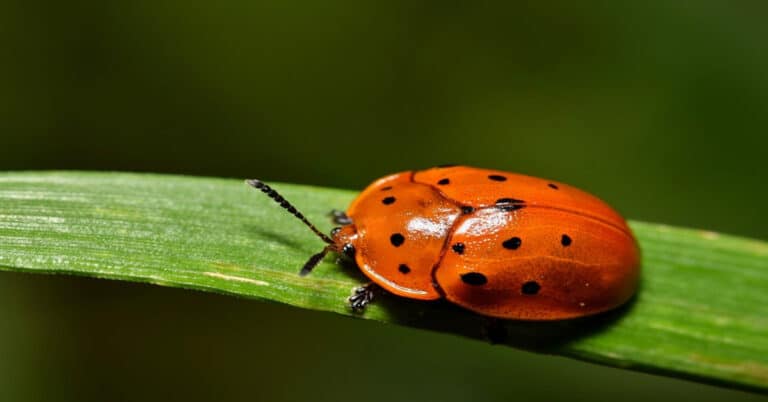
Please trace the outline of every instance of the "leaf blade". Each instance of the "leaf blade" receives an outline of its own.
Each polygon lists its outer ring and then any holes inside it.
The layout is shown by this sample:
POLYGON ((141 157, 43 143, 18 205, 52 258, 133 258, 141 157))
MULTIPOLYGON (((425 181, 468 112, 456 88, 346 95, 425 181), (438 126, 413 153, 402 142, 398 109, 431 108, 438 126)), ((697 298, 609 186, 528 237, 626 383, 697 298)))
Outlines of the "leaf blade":
MULTIPOLYGON (((46 273, 65 273, 218 292, 350 315, 345 299, 365 278, 354 269, 340 269, 329 257, 307 278, 298 277, 298 268, 324 244, 301 224, 240 181, 233 180, 145 174, 66 172, 18 172, 0 174, 0 269, 46 273)), ((710 232, 637 222, 630 222, 643 250, 643 282, 634 303, 608 317, 553 323, 504 323, 511 339, 509 344, 601 363, 764 392, 768 391, 768 302, 768 243, 710 232)), ((484 319, 443 303, 419 303, 386 296, 369 308, 363 318, 461 334, 477 338, 483 337, 484 319)), ((332 228, 326 214, 333 208, 344 208, 355 197, 356 192, 285 184, 273 185, 323 230, 332 228)))

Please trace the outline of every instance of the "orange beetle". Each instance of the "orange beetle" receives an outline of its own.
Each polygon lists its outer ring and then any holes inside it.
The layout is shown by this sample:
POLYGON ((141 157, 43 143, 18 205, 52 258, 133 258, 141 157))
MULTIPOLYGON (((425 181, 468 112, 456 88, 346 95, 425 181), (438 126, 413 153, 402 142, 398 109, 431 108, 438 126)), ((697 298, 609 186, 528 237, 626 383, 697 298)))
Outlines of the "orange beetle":
POLYGON ((330 250, 349 256, 373 283, 357 289, 349 300, 353 309, 362 309, 372 300, 376 285, 395 295, 420 300, 446 299, 465 308, 486 316, 508 319, 535 320, 557 320, 589 315, 615 308, 628 300, 636 289, 639 277, 639 250, 631 231, 622 217, 603 201, 583 191, 561 183, 514 173, 460 166, 444 166, 425 170, 398 173, 376 180, 354 200, 346 213, 334 212, 334 221, 344 226, 333 230, 330 237, 320 232, 299 212, 271 188, 258 180, 248 180, 249 184, 260 189, 304 222, 328 244, 321 252, 311 257, 300 272, 306 276, 330 250))

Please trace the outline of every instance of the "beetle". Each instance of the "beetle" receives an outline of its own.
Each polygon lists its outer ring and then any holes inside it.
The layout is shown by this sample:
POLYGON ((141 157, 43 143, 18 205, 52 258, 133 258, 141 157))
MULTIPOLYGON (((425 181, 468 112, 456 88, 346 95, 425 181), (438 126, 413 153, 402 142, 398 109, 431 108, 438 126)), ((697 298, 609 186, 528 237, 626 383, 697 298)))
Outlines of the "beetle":
POLYGON ((372 282, 355 290, 349 301, 352 309, 361 310, 372 301, 377 287, 398 296, 425 301, 443 299, 485 316, 504 319, 533 320, 560 320, 590 315, 616 308, 631 298, 637 288, 640 272, 640 252, 636 241, 624 218, 606 203, 588 193, 563 183, 504 171, 449 165, 418 171, 399 172, 374 181, 351 204, 346 212, 333 211, 333 221, 340 225, 329 236, 321 232, 275 190, 259 180, 247 180, 248 184, 262 191, 305 224, 327 244, 322 251, 310 257, 299 273, 306 276, 330 251, 349 257, 372 282))

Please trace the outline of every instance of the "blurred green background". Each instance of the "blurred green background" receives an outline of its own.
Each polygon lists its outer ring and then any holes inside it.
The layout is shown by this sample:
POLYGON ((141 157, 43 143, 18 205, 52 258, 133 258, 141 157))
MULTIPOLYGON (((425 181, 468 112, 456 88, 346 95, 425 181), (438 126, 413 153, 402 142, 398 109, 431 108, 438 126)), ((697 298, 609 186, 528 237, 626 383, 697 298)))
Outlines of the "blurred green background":
MULTIPOLYGON (((662 1, 489 3, 429 2, 175 1, 171 0, 30 2, 11 1, 0 4, 0 152, 1 170, 38 169, 128 170, 261 179, 358 189, 386 173, 446 163, 460 163, 520 172, 564 181, 598 194, 630 218, 767 238, 765 156, 768 122, 768 6, 760 2, 670 2, 662 1)), ((312 401, 617 400, 765 400, 755 395, 492 346, 459 338, 221 296, 147 286, 81 279, 4 273, 0 277, 0 400, 61 401, 185 400, 312 401)))

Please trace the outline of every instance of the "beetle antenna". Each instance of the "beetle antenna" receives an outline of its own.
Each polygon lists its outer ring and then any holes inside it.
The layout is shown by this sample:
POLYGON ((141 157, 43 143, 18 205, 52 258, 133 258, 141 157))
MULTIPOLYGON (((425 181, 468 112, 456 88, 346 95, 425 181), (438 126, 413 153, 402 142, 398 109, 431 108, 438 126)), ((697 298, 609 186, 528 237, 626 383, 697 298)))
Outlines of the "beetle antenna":
MULTIPOLYGON (((312 223, 308 221, 304 215, 293 206, 290 202, 285 199, 276 191, 266 184, 256 179, 245 180, 247 184, 255 188, 260 190, 281 206, 294 216, 300 220, 314 232, 317 236, 330 245, 334 245, 334 241, 328 236, 317 229, 312 223)), ((322 252, 312 258, 308 263, 313 261, 318 256, 315 266, 319 260, 332 248, 326 247, 322 252)), ((310 267, 307 272, 312 271, 310 267)))

